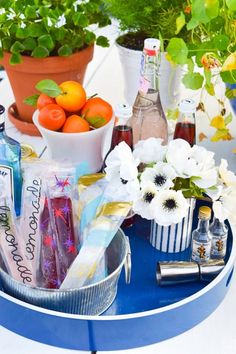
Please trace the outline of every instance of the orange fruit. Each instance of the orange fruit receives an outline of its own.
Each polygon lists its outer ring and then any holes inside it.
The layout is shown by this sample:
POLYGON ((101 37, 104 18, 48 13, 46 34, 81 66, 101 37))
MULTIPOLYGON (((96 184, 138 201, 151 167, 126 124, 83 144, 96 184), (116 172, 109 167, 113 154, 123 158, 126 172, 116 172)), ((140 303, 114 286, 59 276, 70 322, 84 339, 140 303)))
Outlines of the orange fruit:
POLYGON ((66 115, 63 109, 59 105, 55 104, 48 104, 39 111, 39 116, 38 118, 39 122, 44 128, 55 131, 60 129, 64 124, 66 120, 66 115))
POLYGON ((43 108, 45 106, 49 104, 51 104, 56 103, 54 98, 50 97, 43 93, 41 93, 38 98, 37 101, 37 107, 39 110, 43 108))
POLYGON ((59 105, 64 109, 69 112, 74 112, 79 110, 82 108, 86 101, 86 93, 84 89, 81 84, 75 81, 66 81, 62 83, 58 86, 62 89, 62 93, 55 98, 57 104, 59 105))
POLYGON ((113 115, 113 110, 111 105, 107 102, 101 98, 97 97, 93 97, 95 98, 88 99, 82 109, 81 115, 88 121, 90 125, 96 128, 98 128, 108 123, 111 119, 113 115))
POLYGON ((90 130, 90 127, 88 122, 83 118, 75 114, 70 116, 66 119, 66 120, 62 128, 62 132, 67 133, 73 133, 86 132, 90 130))

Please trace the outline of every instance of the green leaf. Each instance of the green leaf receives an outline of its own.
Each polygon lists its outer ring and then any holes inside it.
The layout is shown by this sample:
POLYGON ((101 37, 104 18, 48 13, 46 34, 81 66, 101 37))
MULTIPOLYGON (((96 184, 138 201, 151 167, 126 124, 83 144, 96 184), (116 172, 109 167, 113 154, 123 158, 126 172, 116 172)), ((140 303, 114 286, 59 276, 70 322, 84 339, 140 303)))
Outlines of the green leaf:
POLYGON ((102 126, 106 123, 106 119, 104 117, 98 116, 95 116, 91 117, 85 117, 86 121, 88 121, 89 124, 95 128, 98 128, 102 126))
POLYGON ((99 36, 96 40, 96 44, 102 47, 109 47, 109 43, 108 39, 104 36, 99 36))
POLYGON ((225 119, 225 123, 226 127, 228 124, 232 122, 233 116, 231 112, 225 119))
POLYGON ((61 56, 68 56, 72 54, 72 48, 68 45, 66 44, 62 46, 58 49, 58 55, 61 56))
POLYGON ((45 34, 47 35, 43 35, 38 38, 38 42, 39 46, 40 46, 47 48, 50 52, 54 47, 55 45, 52 38, 49 34, 45 34))
POLYGON ((37 45, 37 43, 35 39, 31 38, 26 38, 23 42, 23 44, 25 48, 26 51, 33 51, 34 49, 37 45))
POLYGON ((214 96, 215 94, 215 89, 213 84, 211 82, 210 84, 206 84, 205 87, 205 88, 209 95, 214 96))
POLYGON ((40 95, 39 94, 35 94, 35 95, 30 96, 26 98, 25 98, 23 102, 26 104, 33 106, 36 106, 37 105, 37 101, 40 95))
POLYGON ((38 7, 36 6, 27 6, 25 10, 25 15, 27 19, 36 19, 37 17, 37 13, 38 7))
POLYGON ((62 91, 60 87, 59 87, 55 81, 48 79, 44 80, 42 80, 36 84, 38 85, 34 86, 36 87, 36 89, 45 94, 51 97, 56 97, 62 93, 62 91))
POLYGON ((18 53, 13 53, 11 56, 10 60, 10 64, 13 65, 21 63, 22 61, 21 55, 18 53))
POLYGON ((175 34, 178 34, 184 26, 186 22, 185 20, 185 16, 183 12, 181 11, 180 15, 177 17, 176 22, 176 29, 175 34))
POLYGON ((206 81, 206 83, 209 87, 211 83, 211 81, 212 75, 210 70, 204 69, 204 74, 206 81))
POLYGON ((234 0, 226 0, 226 4, 230 11, 234 12, 235 10, 236 12, 236 1, 234 0))
POLYGON ((66 31, 64 27, 59 27, 61 28, 54 29, 52 34, 51 34, 55 40, 59 41, 60 42, 64 40, 66 33, 66 31))
POLYGON ((210 20, 218 16, 219 10, 219 0, 192 0, 192 18, 201 23, 207 24, 206 23, 210 22, 210 20))
POLYGON ((188 22, 187 26, 187 30, 189 31, 195 28, 199 25, 199 21, 194 18, 190 18, 192 19, 188 22))
POLYGON ((18 53, 24 51, 25 49, 24 45, 20 42, 19 41, 15 41, 11 47, 10 50, 12 53, 18 53))
POLYGON ((193 73, 194 69, 194 62, 192 58, 189 58, 187 61, 188 71, 189 73, 193 73))
POLYGON ((76 12, 73 16, 73 21, 76 26, 87 27, 89 25, 89 21, 87 16, 79 12, 76 12))
POLYGON ((223 81, 230 84, 235 84, 236 82, 236 70, 233 70, 229 71, 221 71, 220 75, 223 81))
POLYGON ((201 88, 204 80, 203 76, 199 73, 188 73, 190 74, 185 74, 182 80, 186 88, 193 89, 191 90, 196 90, 201 88))
POLYGON ((21 39, 27 38, 28 34, 28 32, 27 28, 21 28, 19 27, 16 32, 16 38, 20 38, 21 39))
POLYGON ((87 31, 85 35, 84 40, 86 44, 90 45, 95 42, 96 38, 95 34, 89 31, 87 31))
POLYGON ((221 50, 223 51, 227 49, 228 45, 230 44, 230 40, 228 36, 226 35, 220 34, 216 36, 215 36, 213 40, 214 47, 216 47, 216 49, 221 50))
POLYGON ((39 37, 44 34, 44 30, 42 25, 37 23, 34 23, 30 24, 28 28, 29 36, 32 37, 39 37))
POLYGON ((3 58, 3 49, 4 48, 0 47, 0 59, 3 58))
POLYGON ((38 46, 33 50, 32 55, 33 57, 40 58, 44 58, 49 56, 49 52, 47 48, 42 46, 38 46))
POLYGON ((188 49, 183 39, 179 38, 172 38, 169 42, 169 43, 166 49, 171 59, 174 63, 182 65, 186 63, 188 58, 187 59, 188 53, 188 49))
POLYGON ((232 99, 236 97, 236 89, 231 89, 230 87, 226 87, 226 89, 225 94, 228 99, 232 99))

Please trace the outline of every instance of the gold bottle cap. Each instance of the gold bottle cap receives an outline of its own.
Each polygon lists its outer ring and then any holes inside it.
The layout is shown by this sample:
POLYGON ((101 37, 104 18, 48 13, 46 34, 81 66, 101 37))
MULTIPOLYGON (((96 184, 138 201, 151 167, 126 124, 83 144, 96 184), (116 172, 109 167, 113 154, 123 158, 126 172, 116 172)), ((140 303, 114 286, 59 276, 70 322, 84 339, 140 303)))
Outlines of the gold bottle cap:
POLYGON ((201 206, 199 209, 199 218, 204 219, 210 219, 211 215, 211 208, 207 206, 201 206))

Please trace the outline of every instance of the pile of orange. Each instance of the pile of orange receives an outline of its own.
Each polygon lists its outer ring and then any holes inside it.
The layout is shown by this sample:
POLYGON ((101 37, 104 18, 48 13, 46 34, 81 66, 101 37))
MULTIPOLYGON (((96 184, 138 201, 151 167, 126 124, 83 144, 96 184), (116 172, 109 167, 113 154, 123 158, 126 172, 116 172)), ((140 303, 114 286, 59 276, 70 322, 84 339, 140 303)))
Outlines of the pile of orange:
POLYGON ((111 120, 113 113, 112 106, 106 101, 99 97, 86 98, 86 93, 82 85, 75 81, 65 81, 59 85, 61 92, 56 98, 50 97, 43 93, 40 94, 37 100, 37 107, 39 111, 39 122, 44 128, 55 131, 59 131, 65 133, 72 133, 85 132, 99 128, 106 124, 111 120))

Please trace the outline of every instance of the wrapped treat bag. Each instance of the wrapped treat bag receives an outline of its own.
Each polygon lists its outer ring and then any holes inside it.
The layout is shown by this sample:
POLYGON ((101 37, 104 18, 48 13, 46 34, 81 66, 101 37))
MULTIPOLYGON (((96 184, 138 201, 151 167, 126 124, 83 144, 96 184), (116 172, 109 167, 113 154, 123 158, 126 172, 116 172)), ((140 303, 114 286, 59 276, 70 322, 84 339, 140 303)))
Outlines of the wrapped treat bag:
MULTIPOLYGON (((97 174, 85 175, 80 178, 78 182, 78 190, 79 194, 78 209, 79 233, 81 244, 86 236, 86 229, 94 218, 95 218, 98 206, 101 202, 105 186, 107 183, 104 178, 105 174, 98 173, 97 174)), ((90 277, 85 284, 88 285, 92 282, 97 282, 105 278, 108 274, 107 267, 107 258, 105 253, 100 260, 95 273, 92 279, 90 277)))
POLYGON ((36 268, 38 263, 39 249, 41 241, 40 230, 40 215, 42 211, 44 204, 45 196, 43 192, 41 172, 45 168, 43 164, 38 162, 30 161, 30 163, 25 162, 22 166, 23 170, 22 205, 22 211, 20 221, 20 230, 25 242, 25 254, 28 260, 31 262, 33 273, 34 279, 36 276, 36 268))
POLYGON ((84 241, 79 253, 69 270, 60 288, 61 289, 79 288, 86 284, 89 280, 92 282, 95 273, 101 259, 104 255, 106 250, 128 213, 132 205, 130 202, 116 202, 116 196, 111 191, 108 184, 104 192, 98 207, 96 216, 90 224, 83 231, 84 235, 83 237, 84 241))
POLYGON ((59 288, 60 282, 57 271, 56 254, 56 244, 55 239, 51 225, 48 204, 47 199, 45 199, 44 206, 42 212, 40 216, 40 226, 41 242, 40 247, 39 266, 37 270, 37 285, 44 288, 55 289, 59 288))
POLYGON ((0 192, 0 252, 3 262, 8 273, 16 280, 32 286, 35 285, 32 273, 31 265, 25 256, 24 251, 24 240, 19 234, 17 227, 17 222, 13 205, 12 201, 10 196, 5 195, 6 188, 1 185, 0 192))
POLYGON ((47 177, 47 197, 50 220, 54 238, 56 250, 57 274, 59 283, 63 281, 66 275, 68 269, 78 253, 78 241, 77 232, 75 228, 74 218, 73 197, 75 184, 74 169, 58 169, 51 176, 47 177))

